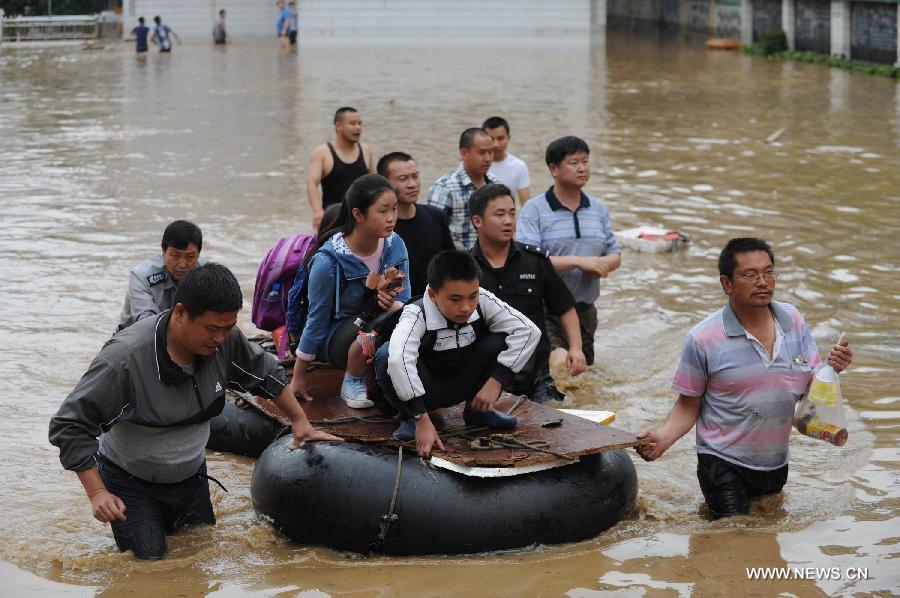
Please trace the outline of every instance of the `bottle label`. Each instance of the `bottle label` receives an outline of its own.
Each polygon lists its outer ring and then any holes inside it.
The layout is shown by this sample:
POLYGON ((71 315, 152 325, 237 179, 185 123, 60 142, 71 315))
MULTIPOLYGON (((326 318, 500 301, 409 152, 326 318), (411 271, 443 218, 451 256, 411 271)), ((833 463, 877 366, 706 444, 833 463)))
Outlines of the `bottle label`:
POLYGON ((814 377, 812 381, 808 395, 809 401, 816 405, 831 407, 835 406, 837 397, 837 389, 835 384, 824 382, 814 377))
POLYGON ((805 434, 812 438, 828 441, 832 441, 843 428, 838 425, 829 423, 817 418, 813 418, 807 422, 805 434))

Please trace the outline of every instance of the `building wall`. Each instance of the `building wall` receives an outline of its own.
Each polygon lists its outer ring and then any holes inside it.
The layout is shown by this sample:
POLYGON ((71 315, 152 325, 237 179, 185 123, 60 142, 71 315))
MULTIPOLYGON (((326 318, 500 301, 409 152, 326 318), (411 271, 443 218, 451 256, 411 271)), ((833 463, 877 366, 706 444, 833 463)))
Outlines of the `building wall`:
POLYGON ((852 2, 851 7, 851 58, 891 64, 898 59, 897 44, 897 15, 898 5, 879 2, 852 2))
MULTIPOLYGON (((544 43, 568 45, 581 40, 589 44, 591 0, 452 0, 299 0, 299 38, 302 46, 357 46, 417 44, 422 45, 460 45, 473 40, 486 45, 528 44, 538 38, 544 43)), ((277 15, 273 0, 124 0, 123 10, 126 30, 130 31, 139 15, 150 21, 156 13, 186 41, 204 41, 210 39, 217 12, 221 8, 227 9, 227 27, 231 39, 275 37, 277 15)))
POLYGON ((581 42, 588 44, 591 24, 591 0, 470 0, 305 0, 301 0, 299 36, 302 44, 313 46, 354 45, 360 46, 417 44, 457 46, 472 42, 481 45, 529 45, 535 43, 569 45, 581 42))
POLYGON ((633 8, 633 17, 637 19, 656 21, 660 19, 659 10, 660 0, 632 0, 633 8))
POLYGON ((709 27, 709 0, 685 0, 686 6, 686 21, 684 24, 687 28, 697 30, 707 30, 709 27))
POLYGON ((782 28, 782 4, 781 0, 752 0, 753 6, 753 37, 754 41, 758 41, 760 35, 768 31, 782 28))
POLYGON ((676 25, 680 23, 680 4, 681 0, 660 0, 660 20, 667 25, 676 25))
POLYGON ((742 0, 717 0, 715 8, 716 12, 716 34, 719 37, 732 38, 739 38, 741 30, 741 4, 742 0))
MULTIPOLYGON (((789 46, 798 51, 812 51, 889 64, 900 63, 898 52, 898 11, 900 0, 850 0, 850 20, 842 18, 844 2, 837 0, 606 0, 609 28, 625 27, 631 29, 673 25, 689 30, 706 32, 717 37, 739 38, 744 43, 750 43, 751 31, 749 25, 752 17, 752 39, 755 43, 766 32, 778 29, 787 30, 789 46), (782 18, 793 18, 786 28, 782 18), (790 41, 793 28, 793 47, 790 41), (742 28, 744 19, 748 25, 742 28)), ((591 1, 599 6, 599 0, 591 1)))
POLYGON ((211 39, 211 30, 216 20, 219 9, 226 9, 227 13, 226 21, 228 34, 235 40, 246 38, 275 37, 277 15, 273 0, 123 0, 123 30, 131 31, 139 16, 144 16, 151 28, 154 15, 160 15, 164 23, 170 26, 185 41, 205 41, 211 39))
POLYGON ((830 52, 831 45, 830 2, 826 0, 796 0, 795 17, 795 51, 812 51, 826 54, 830 52))

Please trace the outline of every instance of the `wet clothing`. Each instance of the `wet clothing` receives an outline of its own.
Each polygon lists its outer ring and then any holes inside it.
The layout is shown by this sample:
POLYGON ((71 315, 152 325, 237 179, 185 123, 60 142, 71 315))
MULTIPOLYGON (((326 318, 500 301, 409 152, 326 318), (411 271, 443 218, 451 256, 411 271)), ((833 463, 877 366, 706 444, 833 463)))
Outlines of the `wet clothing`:
POLYGON ((709 316, 691 330, 685 341, 681 359, 672 383, 673 391, 690 397, 703 397, 696 425, 696 449, 699 454, 708 454, 748 469, 767 471, 783 468, 789 460, 789 439, 796 402, 807 392, 814 369, 821 364, 816 345, 801 314, 790 304, 773 301, 769 304, 775 321, 777 337, 771 358, 762 344, 743 328, 729 303, 709 316))
POLYGON ((225 44, 227 40, 227 36, 225 24, 225 20, 220 18, 214 27, 212 32, 213 38, 215 44, 225 44))
MULTIPOLYGON (((598 314, 596 306, 591 303, 575 303, 576 314, 578 318, 582 341, 582 351, 585 356, 587 365, 593 365, 595 361, 594 340, 598 326, 598 314)), ((544 331, 550 347, 550 351, 560 348, 568 350, 569 346, 558 316, 548 314, 544 331)))
POLYGON ((447 216, 443 211, 435 207, 426 205, 416 205, 416 212, 412 219, 397 219, 394 231, 403 238, 409 257, 409 267, 411 282, 411 294, 415 296, 423 294, 427 283, 427 266, 433 256, 441 251, 455 249, 450 233, 447 216))
MULTIPOLYGON (((177 284, 165 268, 163 255, 156 255, 140 263, 131 270, 128 287, 118 329, 126 328, 137 321, 147 317, 156 315, 174 306, 174 296, 177 289, 177 284)), ((198 261, 199 266, 206 263, 205 259, 201 257, 198 261)))
POLYGON ((506 157, 502 162, 494 161, 489 170, 490 173, 498 177, 512 192, 515 199, 518 199, 518 191, 521 189, 529 188, 531 183, 527 165, 519 158, 508 152, 506 157))
POLYGON ((140 53, 148 51, 148 42, 149 28, 140 24, 131 31, 136 40, 136 52, 140 53))
MULTIPOLYGON (((371 270, 347 247, 342 233, 335 233, 314 255, 309 265, 308 317, 300 338, 297 357, 309 361, 317 357, 324 359, 329 355, 327 349, 330 339, 343 319, 360 316, 368 296, 365 281, 371 270)), ((384 242, 379 275, 392 266, 402 271, 405 275, 403 288, 396 298, 400 303, 410 299, 409 272, 409 263, 405 244, 399 235, 392 233, 384 242)))
MULTIPOLYGON (((443 210, 448 216, 451 235, 455 246, 459 250, 468 251, 473 247, 477 238, 477 232, 471 222, 469 211, 468 202, 471 195, 477 188, 461 163, 456 169, 442 176, 433 184, 428 193, 427 204, 443 210)), ((502 182, 496 176, 488 172, 485 177, 485 184, 502 182)))
MULTIPOLYGON (((541 330, 545 330, 545 313, 558 317, 575 306, 574 299, 547 256, 546 252, 531 246, 512 241, 506 263, 501 268, 494 268, 483 255, 480 245, 477 241, 471 252, 482 270, 481 286, 491 291, 498 297, 525 315, 541 330)), ((550 349, 547 337, 544 335, 528 365, 517 376, 512 392, 532 397, 536 392, 540 395, 547 383, 552 384, 547 363, 550 349)), ((562 397, 551 392, 551 399, 558 399, 562 397)))
POLYGON ((788 464, 773 470, 760 471, 743 467, 709 454, 699 453, 698 458, 697 475, 701 489, 713 519, 749 513, 750 499, 780 492, 788 479, 788 464))
POLYGON ((327 145, 333 159, 333 169, 321 180, 322 190, 322 208, 324 209, 334 204, 340 204, 343 200, 349 187, 361 176, 368 174, 368 168, 365 161, 364 151, 361 144, 357 143, 359 153, 357 159, 351 163, 346 163, 341 160, 330 141, 327 145))
POLYGON ((375 362, 376 380, 389 404, 401 413, 401 419, 406 419, 428 411, 470 401, 495 372, 499 355, 506 349, 506 335, 497 333, 486 333, 471 345, 455 371, 449 371, 440 364, 425 356, 420 357, 416 363, 416 371, 424 390, 421 400, 405 401, 400 400, 389 373, 389 357, 391 350, 391 341, 383 344, 376 353, 375 362))
POLYGON ((285 27, 286 23, 290 17, 290 11, 286 6, 280 10, 278 18, 276 24, 276 32, 277 36, 281 36, 286 34, 285 27))
POLYGON ((215 525, 216 520, 211 501, 204 460, 196 474, 182 481, 171 484, 163 484, 147 482, 131 475, 119 466, 101 456, 98 461, 97 468, 103 482, 109 491, 124 502, 126 509, 126 521, 112 520, 111 527, 115 541, 121 551, 132 550, 138 559, 162 559, 166 551, 166 537, 181 528, 201 524, 215 525))
POLYGON ((172 43, 170 37, 171 30, 167 25, 160 23, 155 28, 154 35, 159 45, 160 52, 170 52, 172 48, 172 43))
POLYGON ((50 421, 49 436, 51 444, 60 448, 60 459, 65 470, 81 471, 94 467, 97 451, 133 476, 148 482, 169 484, 182 481, 194 475, 203 463, 210 419, 222 412, 228 385, 275 400, 285 385, 285 376, 275 357, 248 341, 236 326, 213 355, 195 357, 193 376, 169 358, 166 336, 171 310, 153 318, 146 318, 114 335, 102 348, 87 371, 50 421))
POLYGON ((544 330, 544 313, 558 316, 575 306, 574 299, 550 261, 546 252, 536 247, 512 241, 506 263, 500 268, 494 268, 484 256, 477 241, 471 252, 482 270, 481 287, 489 290, 499 298, 527 316, 539 329, 544 330))
POLYGON ((296 11, 292 11, 289 9, 287 20, 288 31, 288 35, 289 41, 291 45, 295 45, 296 43, 298 32, 298 14, 296 11))
MULTIPOLYGON (((475 348, 483 338, 493 333, 505 335, 505 346, 495 360, 482 364, 490 376, 499 381, 504 386, 508 386, 527 363, 539 343, 540 331, 527 317, 496 297, 492 292, 482 288, 477 308, 465 324, 460 325, 448 321, 426 292, 421 299, 408 303, 404 308, 390 337, 386 368, 392 391, 399 401, 406 403, 406 411, 413 415, 423 413, 427 407, 427 388, 424 381, 429 378, 442 381, 454 380, 461 383, 464 376, 475 364, 475 357, 482 358, 475 348), (428 375, 424 380, 419 373, 419 364, 427 367, 428 375)), ((468 398, 457 395, 457 403, 468 398)))
MULTIPOLYGON (((520 211, 517 223, 516 240, 548 251, 550 256, 593 256, 598 257, 621 252, 614 235, 608 210, 600 200, 582 192, 579 206, 573 212, 559 201, 551 187, 544 193, 528 201, 520 211)), ((572 293, 576 302, 593 304, 599 296, 600 279, 576 268, 559 274, 572 293)))

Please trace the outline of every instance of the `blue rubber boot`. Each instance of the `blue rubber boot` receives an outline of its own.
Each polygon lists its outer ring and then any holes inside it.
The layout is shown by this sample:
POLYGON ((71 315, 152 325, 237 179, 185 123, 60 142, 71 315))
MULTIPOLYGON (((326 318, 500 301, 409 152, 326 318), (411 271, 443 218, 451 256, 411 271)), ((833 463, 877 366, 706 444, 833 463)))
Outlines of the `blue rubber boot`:
POLYGON ((416 420, 410 417, 409 419, 403 420, 398 428, 394 432, 392 436, 396 441, 403 442, 411 441, 415 439, 416 431, 416 420))
POLYGON ((469 404, 467 404, 463 414, 465 425, 486 426, 492 429, 508 429, 516 427, 518 421, 515 416, 504 414, 496 410, 485 412, 475 411, 470 409, 469 404))

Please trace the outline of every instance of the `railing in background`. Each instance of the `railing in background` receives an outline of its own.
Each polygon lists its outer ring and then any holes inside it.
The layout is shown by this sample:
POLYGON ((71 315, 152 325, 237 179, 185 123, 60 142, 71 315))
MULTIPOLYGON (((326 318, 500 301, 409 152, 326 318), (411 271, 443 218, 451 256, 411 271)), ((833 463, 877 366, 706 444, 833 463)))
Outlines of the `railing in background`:
POLYGON ((98 39, 101 34, 102 17, 98 15, 88 16, 58 16, 36 17, 21 17, 5 18, 0 15, 0 37, 6 42, 98 39))

